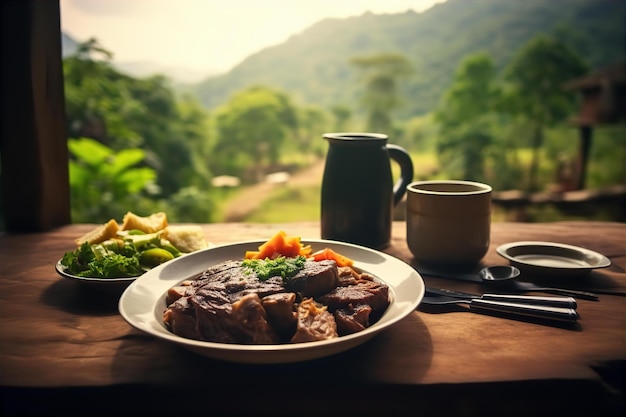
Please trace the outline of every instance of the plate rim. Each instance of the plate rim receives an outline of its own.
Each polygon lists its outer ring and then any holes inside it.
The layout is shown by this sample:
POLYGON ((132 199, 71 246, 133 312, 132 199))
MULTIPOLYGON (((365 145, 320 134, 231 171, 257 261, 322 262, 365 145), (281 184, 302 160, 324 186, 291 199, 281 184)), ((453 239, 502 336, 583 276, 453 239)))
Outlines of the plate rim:
POLYGON ((531 267, 547 270, 551 270, 584 271, 596 269, 605 268, 611 265, 610 259, 601 253, 585 248, 579 246, 556 242, 542 241, 516 241, 499 245, 495 250, 499 255, 512 262, 531 267), (578 252, 584 255, 590 255, 600 260, 597 265, 563 265, 559 266, 541 265, 531 262, 527 262, 509 254, 508 252, 511 248, 527 246, 548 247, 566 249, 578 252))
MULTIPOLYGON (((290 344, 255 345, 209 342, 190 339, 176 335, 165 328, 164 324, 153 318, 159 302, 164 301, 165 292, 172 286, 201 272, 209 266, 222 261, 214 259, 207 265, 192 272, 165 279, 161 277, 162 271, 167 267, 171 268, 179 262, 178 258, 158 266, 138 277, 124 290, 118 302, 118 310, 123 319, 135 329, 164 341, 174 343, 216 359, 242 363, 279 363, 298 362, 327 356, 347 350, 362 343, 401 320, 416 310, 425 292, 425 284, 420 274, 407 263, 393 256, 377 250, 349 243, 322 239, 300 239, 306 245, 326 246, 348 248, 352 251, 369 253, 374 256, 382 257, 383 261, 378 267, 394 263, 394 269, 401 268, 407 273, 402 279, 411 279, 416 289, 410 301, 400 296, 399 312, 394 311, 395 316, 385 319, 385 313, 378 322, 360 332, 328 340, 290 344), (140 313, 129 311, 128 304, 136 301, 138 294, 151 285, 154 287, 149 299, 149 308, 145 307, 140 313), (249 353, 255 353, 261 356, 257 357, 249 353)), ((188 254, 186 262, 190 262, 194 258, 209 254, 219 255, 219 251, 240 251, 242 260, 245 251, 265 243, 266 240, 247 240, 218 245, 188 254)), ((397 283, 390 284, 389 280, 380 277, 380 272, 375 274, 389 286, 394 301, 398 301, 397 283)), ((356 267, 369 271, 376 265, 354 258, 356 267)), ((164 311, 165 305, 159 311, 164 311)))

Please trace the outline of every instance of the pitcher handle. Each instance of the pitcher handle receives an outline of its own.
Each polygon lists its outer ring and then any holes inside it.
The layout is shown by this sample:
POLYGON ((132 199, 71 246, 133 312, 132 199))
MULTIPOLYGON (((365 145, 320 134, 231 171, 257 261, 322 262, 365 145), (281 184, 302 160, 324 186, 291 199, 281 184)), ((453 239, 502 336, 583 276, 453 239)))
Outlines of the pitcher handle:
POLYGON ((394 144, 387 144, 386 147, 388 150, 390 158, 400 165, 400 176, 394 185, 393 190, 393 202, 395 206, 401 201, 406 192, 408 184, 413 181, 414 169, 410 154, 403 148, 394 144))

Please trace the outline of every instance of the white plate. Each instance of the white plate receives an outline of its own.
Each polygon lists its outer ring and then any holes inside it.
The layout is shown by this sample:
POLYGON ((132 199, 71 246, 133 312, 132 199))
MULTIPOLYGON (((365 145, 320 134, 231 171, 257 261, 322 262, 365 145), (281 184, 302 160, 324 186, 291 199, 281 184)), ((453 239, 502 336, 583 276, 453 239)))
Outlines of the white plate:
POLYGON ((580 247, 559 243, 536 241, 523 241, 504 244, 496 248, 497 253, 508 260, 515 266, 543 274, 572 276, 586 274, 595 269, 608 267, 611 263, 607 257, 599 253, 580 247))
POLYGON ((374 275, 389 285, 391 303, 379 321, 363 331, 329 340, 294 344, 255 345, 228 344, 193 340, 178 336, 169 331, 163 322, 163 313, 166 307, 166 293, 169 288, 195 276, 210 266, 229 260, 243 259, 246 250, 256 250, 265 241, 251 241, 219 246, 203 250, 175 259, 150 270, 130 284, 123 293, 119 301, 119 310, 123 318, 131 325, 139 330, 168 342, 172 342, 203 355, 221 360, 244 363, 288 363, 324 357, 347 350, 363 343, 378 333, 404 318, 416 309, 424 295, 425 287, 421 276, 409 265, 396 258, 381 252, 351 244, 322 240, 302 240, 303 244, 312 246, 313 252, 327 247, 354 260, 354 267, 374 275))

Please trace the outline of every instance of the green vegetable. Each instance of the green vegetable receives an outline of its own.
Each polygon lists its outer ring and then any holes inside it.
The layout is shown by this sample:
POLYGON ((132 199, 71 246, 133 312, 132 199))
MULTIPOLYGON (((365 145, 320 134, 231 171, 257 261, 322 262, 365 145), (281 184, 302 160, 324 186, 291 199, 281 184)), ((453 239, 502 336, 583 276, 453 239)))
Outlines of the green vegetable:
POLYGON ((118 254, 112 254, 89 263, 90 270, 82 272, 88 274, 82 276, 93 276, 90 272, 95 272, 98 277, 110 278, 119 277, 131 277, 140 275, 145 272, 141 267, 140 263, 136 257, 128 257, 118 254))
POLYGON ((92 244, 84 243, 74 251, 66 252, 60 263, 65 266, 70 274, 85 277, 107 278, 132 277, 141 275, 146 271, 160 264, 181 256, 181 252, 167 240, 161 238, 162 232, 152 233, 153 234, 137 233, 122 234, 119 238, 111 239, 98 244, 92 244))
POLYGON ((170 260, 174 259, 174 255, 166 249, 160 248, 151 248, 142 252, 140 258, 140 263, 147 266, 153 267, 170 260))
POLYGON ((304 256, 300 255, 294 258, 289 258, 281 256, 274 259, 267 258, 263 259, 245 259, 242 264, 246 268, 248 272, 254 272, 260 280, 264 281, 273 276, 281 276, 284 281, 294 276, 299 270, 303 269, 306 259, 304 256))
POLYGON ((162 238, 161 243, 161 247, 171 253, 174 257, 179 257, 182 253, 175 246, 168 241, 162 238))
POLYGON ((126 241, 131 241, 138 250, 144 250, 153 247, 161 247, 161 238, 162 232, 154 232, 156 233, 144 234, 130 234, 125 236, 124 239, 126 241))

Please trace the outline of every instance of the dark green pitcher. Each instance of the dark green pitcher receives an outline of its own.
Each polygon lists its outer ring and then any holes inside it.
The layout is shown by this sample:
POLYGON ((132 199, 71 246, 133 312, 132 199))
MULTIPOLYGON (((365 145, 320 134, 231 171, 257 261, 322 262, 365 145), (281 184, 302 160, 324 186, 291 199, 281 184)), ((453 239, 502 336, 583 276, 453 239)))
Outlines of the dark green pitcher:
POLYGON ((394 207, 403 199, 407 186, 413 179, 413 164, 408 152, 399 146, 387 143, 388 135, 373 133, 327 133, 322 136, 329 144, 322 183, 321 198, 321 235, 323 239, 342 241, 379 249, 388 246, 390 242, 394 207), (394 185, 391 167, 391 159, 399 164, 401 173, 399 178, 394 185))

